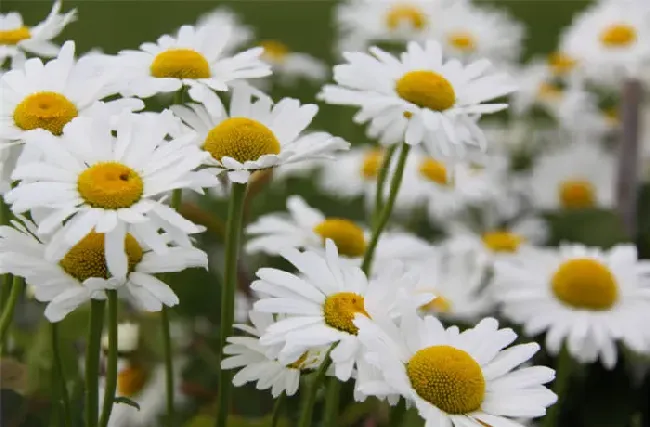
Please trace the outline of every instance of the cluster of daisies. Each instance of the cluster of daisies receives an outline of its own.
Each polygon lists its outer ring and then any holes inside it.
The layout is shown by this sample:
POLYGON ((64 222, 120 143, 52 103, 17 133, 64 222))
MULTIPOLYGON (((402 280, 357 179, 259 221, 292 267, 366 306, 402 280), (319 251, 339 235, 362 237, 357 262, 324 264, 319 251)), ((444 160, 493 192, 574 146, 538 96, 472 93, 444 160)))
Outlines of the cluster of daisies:
MULTIPOLYGON (((166 274, 208 267, 209 256, 196 242, 205 228, 178 213, 183 196, 238 198, 238 191, 272 168, 277 178, 294 175, 311 178, 321 192, 339 200, 362 199, 368 222, 329 216, 298 195, 288 196, 284 211, 263 215, 229 234, 245 236, 242 254, 227 250, 225 263, 261 260, 235 335, 224 337, 220 370, 237 370, 231 381, 236 387, 252 382, 277 398, 297 394, 306 375, 315 372, 313 388, 326 376, 340 382, 352 382, 356 402, 371 398, 415 408, 428 426, 517 426, 544 415, 559 397, 546 386, 556 378, 554 369, 531 364, 540 347, 554 357, 564 350, 576 361, 615 367, 620 345, 633 352, 650 354, 650 334, 638 326, 650 321, 650 262, 640 260, 632 243, 605 249, 569 243, 549 247, 548 214, 614 208, 616 193, 616 152, 611 143, 621 131, 618 102, 623 83, 636 82, 650 69, 650 7, 641 0, 601 0, 579 15, 562 35, 557 53, 522 67, 519 57, 524 39, 524 27, 502 11, 464 1, 402 0, 347 0, 336 10, 340 63, 316 96, 320 102, 357 108, 352 121, 365 127, 370 144, 354 144, 310 126, 319 108, 288 97, 275 102, 267 93, 274 79, 286 85, 301 77, 324 82, 330 70, 320 61, 274 40, 255 42, 254 32, 229 11, 219 10, 156 40, 114 55, 93 52, 76 56, 74 40, 57 47, 51 40, 76 18, 76 11, 62 13, 59 1, 41 24, 27 28, 18 13, 0 14, 0 60, 12 64, 0 77, 0 193, 12 216, 0 229, 0 273, 24 279, 36 300, 47 303, 44 317, 56 323, 90 300, 104 300, 114 290, 133 309, 157 312, 182 302, 169 286, 166 274), (423 218, 436 237, 421 237, 411 225, 423 218), (168 104, 161 112, 146 109, 144 100, 155 96, 168 104), (285 259, 285 269, 264 267, 265 256, 285 259), (546 129, 537 125, 538 114, 551 116, 546 129), (520 325, 523 337, 498 322, 520 325), (511 104, 506 126, 499 117, 511 104)), ((171 369, 150 372, 130 355, 138 348, 138 330, 121 325, 116 396, 129 398, 158 393, 171 369)), ((152 419, 125 406, 113 411, 111 426, 144 425, 152 419)), ((242 223, 242 214, 233 209, 227 225, 242 223)), ((152 412, 161 412, 162 402, 153 398, 152 412)), ((312 425, 308 409, 300 427, 312 425)))

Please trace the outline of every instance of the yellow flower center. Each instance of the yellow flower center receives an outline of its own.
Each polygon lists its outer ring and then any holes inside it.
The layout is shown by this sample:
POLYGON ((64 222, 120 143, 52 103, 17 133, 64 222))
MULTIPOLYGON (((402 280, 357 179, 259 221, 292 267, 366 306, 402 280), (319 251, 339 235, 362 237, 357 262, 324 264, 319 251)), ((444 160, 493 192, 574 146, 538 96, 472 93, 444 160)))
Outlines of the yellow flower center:
POLYGON ((399 79, 396 84, 396 91, 400 97, 406 101, 421 107, 430 109, 436 111, 443 111, 448 109, 454 105, 456 101, 456 96, 455 91, 451 83, 442 75, 435 72, 423 70, 408 72, 399 79))
POLYGON ((117 395, 127 397, 133 396, 139 393, 143 388, 146 381, 146 373, 144 369, 136 365, 130 365, 118 373, 117 384, 117 395))
POLYGON ((358 329, 353 322, 356 314, 361 314, 367 317, 370 317, 365 310, 364 299, 361 295, 349 292, 340 292, 327 297, 324 304, 324 319, 326 324, 341 331, 356 335, 358 334, 358 329))
POLYGON ((265 40, 260 43, 260 45, 264 50, 263 54, 263 58, 270 62, 281 63, 285 61, 289 51, 288 47, 283 43, 276 40, 265 40))
POLYGON ((59 93, 47 91, 32 93, 17 105, 13 113, 13 118, 15 125, 19 128, 24 130, 43 129, 50 131, 53 135, 61 135, 65 125, 78 115, 77 107, 64 96, 59 93))
POLYGON ((448 35, 448 43, 455 48, 461 51, 469 53, 475 51, 476 47, 476 41, 474 37, 471 33, 464 31, 456 31, 448 35))
POLYGON ((24 26, 9 30, 0 30, 0 45, 15 45, 22 41, 30 38, 31 36, 30 32, 28 28, 24 26))
POLYGON ((443 163, 436 160, 432 158, 427 158, 420 163, 419 167, 419 171, 422 176, 427 179, 433 182, 443 185, 449 184, 448 175, 446 167, 443 163))
POLYGON ((420 397, 449 414, 467 414, 479 409, 483 401, 485 390, 485 382, 480 365, 466 352, 450 346, 443 345, 429 347, 418 351, 412 356, 406 367, 407 375, 414 389, 420 397))
POLYGON ((615 279, 609 268, 597 260, 584 258, 565 261, 554 274, 551 280, 552 291, 559 300, 573 308, 597 311, 610 309, 616 301, 618 296, 618 287, 615 279))
MULTIPOLYGON (((105 259, 104 234, 92 232, 87 235, 67 252, 63 259, 59 263, 65 272, 82 282, 90 278, 102 278, 107 279, 109 274, 105 259)), ((127 234, 125 238, 125 250, 128 260, 129 271, 133 271, 134 267, 143 259, 143 250, 137 241, 131 234, 127 234)))
POLYGON ((549 66, 554 74, 559 75, 564 75, 572 71, 575 67, 577 63, 577 60, 571 56, 565 53, 561 52, 554 52, 549 55, 547 61, 549 66))
POLYGON ((364 179, 368 181, 375 181, 381 167, 381 164, 383 160, 383 154, 381 150, 373 150, 366 153, 364 157, 361 169, 361 173, 364 179))
POLYGON ((223 121, 209 132, 203 145, 203 149, 209 152, 215 160, 220 160, 225 156, 231 157, 241 163, 248 161, 254 161, 263 155, 279 154, 281 149, 280 143, 270 129, 261 123, 252 119, 241 117, 234 117, 223 121))
POLYGON ((427 15, 417 6, 406 3, 407 4, 398 4, 392 7, 388 12, 386 16, 386 24, 390 30, 396 30, 403 25, 408 25, 413 29, 420 30, 424 29, 428 23, 427 15))
POLYGON ((151 76, 158 78, 167 78, 194 79, 209 78, 211 75, 210 68, 207 60, 202 54, 190 49, 170 49, 156 55, 150 67, 151 76))
POLYGON ((504 231, 496 231, 494 232, 487 232, 482 235, 482 243, 494 252, 515 253, 523 241, 523 237, 515 233, 504 231))
POLYGON ((364 256, 365 248, 365 238, 363 229, 351 221, 345 219, 331 218, 323 221, 314 227, 313 231, 322 237, 323 242, 327 239, 331 239, 336 245, 340 255, 353 258, 364 256))
POLYGON ((568 209, 581 209, 593 207, 596 205, 596 192, 593 184, 587 181, 579 180, 569 180, 561 183, 558 190, 560 203, 563 208, 568 209))
POLYGON ((95 208, 112 209, 128 208, 140 200, 143 194, 143 181, 140 175, 134 170, 118 162, 99 162, 82 172, 78 178, 78 192, 87 204, 95 208))
POLYGON ((426 311, 440 313, 449 313, 452 309, 452 305, 451 301, 446 298, 441 296, 437 296, 427 303, 421 306, 420 309, 426 311))
POLYGON ((637 41, 637 32, 634 27, 626 24, 617 24, 608 27, 600 33, 600 40, 602 44, 609 48, 622 48, 627 47, 637 41))
POLYGON ((562 94, 562 90, 556 86, 548 82, 540 83, 537 93, 538 98, 542 100, 549 101, 555 101, 559 99, 562 94))

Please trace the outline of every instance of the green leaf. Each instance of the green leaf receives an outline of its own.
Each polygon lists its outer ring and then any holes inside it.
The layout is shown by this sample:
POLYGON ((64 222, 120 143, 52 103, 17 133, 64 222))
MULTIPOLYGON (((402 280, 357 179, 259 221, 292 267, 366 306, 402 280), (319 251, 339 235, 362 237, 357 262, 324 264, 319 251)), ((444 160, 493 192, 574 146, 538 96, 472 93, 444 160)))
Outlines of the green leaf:
POLYGON ((135 408, 139 411, 140 409, 140 405, 136 402, 126 397, 122 396, 118 397, 116 397, 114 401, 116 403, 120 403, 128 405, 135 408))

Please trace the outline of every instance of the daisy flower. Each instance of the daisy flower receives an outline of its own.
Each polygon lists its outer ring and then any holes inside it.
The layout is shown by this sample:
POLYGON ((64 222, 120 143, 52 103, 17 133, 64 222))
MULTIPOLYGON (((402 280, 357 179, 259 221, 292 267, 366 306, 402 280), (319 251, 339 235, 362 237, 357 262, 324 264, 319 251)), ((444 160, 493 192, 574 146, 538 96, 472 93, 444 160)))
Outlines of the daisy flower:
POLYGON ((316 81, 322 81, 326 79, 327 75, 327 67, 323 62, 308 54, 304 53, 291 51, 288 46, 281 42, 276 40, 264 40, 259 44, 263 49, 262 59, 272 67, 273 71, 273 76, 277 76, 282 84, 290 84, 300 78, 316 81))
MULTIPOLYGON (((138 324, 128 323, 120 323, 117 327, 117 348, 118 354, 128 354, 136 351, 139 345, 140 333, 138 324)), ((106 352, 109 348, 109 338, 107 333, 102 334, 102 347, 106 352)))
POLYGON ((531 358, 539 349, 539 345, 535 343, 516 345, 506 349, 518 336, 510 329, 498 329, 497 320, 490 318, 484 319, 474 327, 460 333, 456 326, 445 329, 439 320, 432 316, 419 317, 414 313, 404 314, 400 326, 390 322, 372 322, 359 316, 355 321, 359 329, 359 336, 367 350, 368 356, 383 375, 383 380, 360 387, 371 395, 375 389, 382 391, 387 387, 394 389, 409 402, 413 402, 427 427, 485 425, 496 427, 509 427, 522 426, 511 417, 532 418, 545 415, 547 407, 556 402, 557 396, 543 385, 554 379, 555 373, 551 368, 537 366, 515 369, 531 358))
POLYGON ((42 152, 42 161, 19 166, 14 170, 13 179, 21 182, 4 197, 15 213, 45 211, 39 225, 39 233, 56 232, 53 242, 60 246, 69 247, 75 245, 92 230, 105 234, 108 247, 107 262, 115 276, 122 277, 127 273, 127 261, 124 252, 124 235, 130 232, 162 255, 167 249, 157 230, 164 229, 177 244, 192 247, 187 233, 199 233, 202 229, 184 218, 174 210, 162 203, 164 197, 173 190, 187 188, 201 191, 202 187, 214 185, 214 176, 206 171, 195 171, 205 160, 205 153, 195 149, 191 143, 194 135, 190 134, 168 141, 167 137, 176 119, 169 110, 159 114, 138 115, 129 113, 121 115, 113 127, 107 117, 78 118, 69 123, 58 138, 44 131, 30 135, 27 142, 42 152))
POLYGON ((205 14, 200 17, 197 22, 197 26, 201 26, 224 27, 231 28, 231 33, 224 48, 224 52, 231 52, 242 47, 251 41, 254 37, 254 32, 251 27, 243 24, 239 16, 229 8, 224 6, 219 6, 211 12, 205 14))
POLYGON ((285 365, 296 360, 306 351, 338 344, 330 354, 338 380, 345 381, 351 377, 353 368, 362 354, 353 319, 359 316, 373 317, 380 314, 392 313, 402 301, 415 301, 420 305, 432 299, 430 294, 418 294, 414 293, 415 277, 405 273, 399 263, 384 269, 382 276, 368 281, 360 268, 340 261, 335 244, 327 239, 325 255, 309 251, 286 250, 283 256, 300 271, 300 275, 269 268, 262 268, 257 273, 259 279, 252 284, 252 289, 264 295, 254 306, 254 310, 288 316, 269 326, 259 341, 264 346, 283 345, 277 359, 285 365))
POLYGON ((234 182, 246 183, 254 171, 317 158, 330 157, 337 151, 348 149, 349 143, 323 132, 303 134, 304 130, 308 127, 318 110, 317 106, 313 104, 300 105, 299 101, 289 98, 285 98, 275 105, 269 97, 248 86, 239 86, 233 89, 229 115, 220 101, 207 102, 202 105, 194 104, 187 106, 175 105, 170 108, 196 133, 195 144, 211 157, 208 164, 221 171, 227 171, 229 179, 234 182))
POLYGON ((228 356, 221 363, 222 369, 242 368, 233 378, 233 383, 237 388, 249 382, 256 382, 258 390, 271 389, 272 397, 276 398, 284 392, 287 396, 292 396, 298 391, 301 373, 317 369, 321 364, 327 351, 325 347, 320 350, 308 350, 301 355, 291 363, 282 363, 272 356, 273 350, 260 344, 260 338, 270 326, 275 322, 272 314, 249 311, 251 325, 236 325, 234 326, 250 335, 245 337, 228 337, 224 352, 228 356))
POLYGON ((76 20, 76 8, 64 14, 60 14, 61 6, 61 0, 54 2, 51 12, 44 21, 33 27, 25 26, 21 15, 15 12, 7 13, 0 13, 0 66, 9 57, 12 61, 12 69, 20 68, 25 61, 27 53, 45 57, 52 57, 57 55, 59 47, 51 42, 53 38, 57 37, 68 24, 76 20))
POLYGON ((234 29, 229 26, 202 25, 197 27, 182 26, 174 37, 167 35, 160 37, 156 43, 143 43, 138 51, 124 51, 119 54, 117 64, 122 71, 128 86, 126 92, 139 97, 150 97, 159 93, 179 91, 184 86, 190 87, 188 93, 193 100, 200 102, 217 96, 210 90, 227 91, 232 84, 243 79, 264 77, 271 74, 270 67, 261 61, 262 48, 256 48, 227 57, 225 52, 234 29))
POLYGON ((373 197, 376 187, 377 177, 383 162, 383 149, 367 146, 355 147, 337 156, 335 161, 322 162, 318 181, 319 187, 326 193, 332 196, 343 197, 349 197, 364 196, 368 198, 373 197))
POLYGON ((370 122, 368 133, 372 138, 378 138, 380 143, 388 145, 403 142, 413 145, 422 143, 430 155, 440 155, 465 154, 468 148, 485 148, 485 138, 477 124, 478 117, 482 114, 492 113, 506 108, 508 104, 484 104, 484 102, 506 95, 513 90, 506 75, 492 72, 490 63, 484 59, 464 66, 456 60, 443 62, 441 45, 431 39, 423 45, 411 41, 401 57, 397 58, 376 47, 370 49, 371 54, 359 52, 345 54, 348 63, 334 67, 334 78, 339 85, 326 85, 320 95, 326 103, 358 106, 362 109, 353 119, 359 123, 370 122))
POLYGON ((513 113, 520 116, 530 113, 533 107, 540 107, 548 112, 555 111, 559 102, 563 99, 563 90, 554 79, 551 69, 548 63, 540 60, 535 60, 519 69, 513 75, 518 89, 510 95, 511 104, 513 113))
POLYGON ((71 248, 65 249, 49 236, 38 234, 37 224, 22 218, 23 222, 11 221, 14 227, 4 226, 0 228, 0 271, 23 277, 33 286, 35 299, 48 303, 44 315, 52 322, 58 322, 82 304, 92 299, 105 299, 105 289, 115 289, 139 308, 148 311, 160 311, 163 305, 172 306, 178 304, 178 298, 170 288, 155 276, 160 273, 178 272, 191 267, 207 267, 207 255, 202 251, 193 247, 172 246, 164 235, 158 237, 164 240, 166 254, 157 254, 143 241, 130 234, 121 234, 123 249, 120 253, 115 242, 109 241, 105 244, 105 235, 93 231, 85 235, 71 248), (114 268, 106 259, 122 258, 127 267, 122 270, 114 268), (49 251, 53 242, 55 250, 49 251))
POLYGON ((539 157, 534 165, 530 182, 530 189, 533 203, 540 209, 579 209, 599 207, 608 208, 614 204, 615 161, 612 155, 606 152, 596 145, 589 141, 582 143, 577 142, 539 157))
POLYGON ((616 341, 620 340, 633 351, 646 351, 650 342, 647 332, 638 326, 647 323, 650 309, 650 296, 647 277, 650 265, 647 261, 638 260, 636 248, 632 245, 618 245, 607 251, 578 245, 568 245, 552 249, 540 249, 535 253, 528 253, 524 256, 496 261, 494 284, 497 290, 496 294, 503 303, 503 312, 509 319, 524 326, 524 332, 531 336, 546 332, 546 348, 552 354, 557 355, 564 344, 574 358, 583 363, 595 362, 598 358, 607 368, 613 368, 617 359, 616 341))

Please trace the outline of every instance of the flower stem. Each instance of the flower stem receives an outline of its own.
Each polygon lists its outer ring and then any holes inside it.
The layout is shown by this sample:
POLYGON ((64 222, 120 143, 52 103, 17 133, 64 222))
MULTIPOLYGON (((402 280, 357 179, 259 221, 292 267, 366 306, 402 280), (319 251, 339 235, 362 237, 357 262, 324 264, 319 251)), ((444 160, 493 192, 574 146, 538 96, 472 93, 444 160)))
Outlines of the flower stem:
POLYGON ((570 382, 573 363, 571 356, 565 344, 562 348, 558 357, 556 372, 556 377, 553 386, 553 390, 558 397, 558 401, 552 406, 548 408, 546 415, 543 420, 543 427, 556 427, 560 425, 559 423, 562 399, 566 394, 570 382))
POLYGON ((277 427, 279 421, 282 415, 284 408, 286 399, 286 395, 284 392, 275 400, 273 410, 271 427, 277 427))
POLYGON ((312 415, 317 393, 324 379, 326 372, 331 365, 330 352, 336 347, 335 343, 328 351, 311 384, 302 404, 301 412, 298 427, 311 427, 312 415))
POLYGON ((163 305, 161 314, 161 318, 163 341, 164 357, 165 367, 167 419, 167 426, 174 427, 175 411, 174 396, 175 392, 174 377, 173 363, 170 330, 169 311, 167 307, 163 305))
POLYGON ((380 213, 383 206, 383 197, 384 193, 383 190, 390 166, 391 159, 396 149, 397 145, 390 145, 386 150, 383 157, 381 166, 378 172, 377 179, 376 191, 375 200, 375 211, 373 215, 373 223, 377 222, 380 213))
POLYGON ((9 296, 5 306, 2 311, 2 314, 0 318, 0 357, 2 356, 5 348, 8 331, 13 319, 13 316, 18 299, 24 288, 24 280, 22 277, 14 276, 13 279, 9 296))
POLYGON ((341 391, 341 382, 335 377, 328 378, 326 394, 324 419, 323 426, 326 427, 338 427, 339 398, 341 391))
POLYGON ((389 427, 400 427, 402 426, 406 410, 405 400, 401 398, 396 406, 391 407, 390 414, 389 423, 389 427))
POLYGON ((51 343, 53 359, 53 368, 55 381, 59 386, 58 394, 60 392, 60 397, 63 407, 64 427, 73 427, 72 415, 66 381, 61 358, 59 343, 60 339, 59 338, 58 323, 51 323, 51 343))
MULTIPOLYGON (((240 236, 242 227, 244 204, 247 187, 246 183, 232 183, 227 224, 226 228, 224 280, 221 289, 221 308, 220 353, 222 361, 224 356, 223 351, 227 338, 233 334, 235 291, 237 284, 237 268, 240 236)), ((220 391, 217 418, 217 427, 226 427, 229 409, 232 374, 227 370, 220 369, 219 376, 219 385, 220 391)))
POLYGON ((374 225, 371 240, 366 250, 362 266, 362 269, 368 276, 380 236, 388 222, 392 212, 394 203, 400 188, 403 178, 404 169, 407 157, 410 150, 410 145, 403 143, 394 176, 392 178, 390 186, 390 193, 387 202, 382 208, 377 220, 374 225))
POLYGON ((108 351, 105 386, 103 404, 103 409, 100 421, 100 427, 106 427, 109 421, 116 393, 117 385, 117 328, 118 324, 117 320, 118 306, 116 290, 106 290, 108 301, 108 351))
POLYGON ((102 329, 104 317, 105 301, 101 300, 91 299, 90 319, 85 368, 86 391, 85 414, 86 421, 85 427, 96 427, 98 420, 98 389, 100 353, 102 329))

